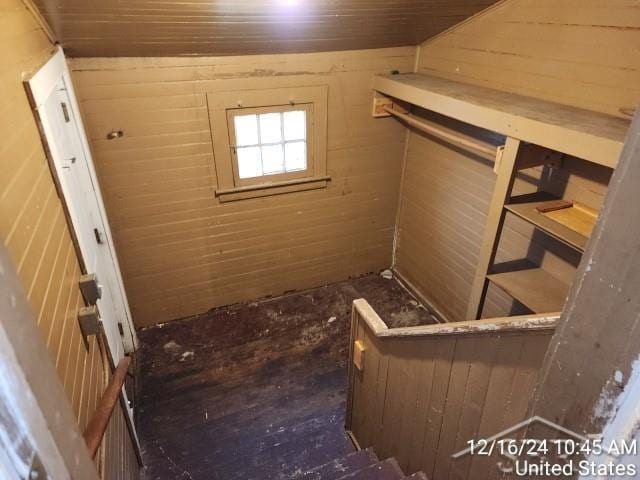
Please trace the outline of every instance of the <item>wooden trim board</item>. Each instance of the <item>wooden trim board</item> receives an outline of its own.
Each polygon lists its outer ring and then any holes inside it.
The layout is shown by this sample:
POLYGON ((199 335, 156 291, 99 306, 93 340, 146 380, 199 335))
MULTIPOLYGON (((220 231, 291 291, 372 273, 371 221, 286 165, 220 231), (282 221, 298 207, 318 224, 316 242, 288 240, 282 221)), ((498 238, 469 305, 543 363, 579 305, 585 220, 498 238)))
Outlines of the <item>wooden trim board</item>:
POLYGON ((401 74, 401 75, 374 76, 374 90, 393 97, 479 127, 584 159, 595 163, 614 168, 618 160, 629 124, 626 120, 590 111, 487 88, 475 86, 424 74, 401 74))
POLYGON ((508 137, 501 159, 497 167, 497 176, 486 220, 482 243, 477 263, 467 308, 466 320, 475 320, 481 316, 487 286, 486 281, 486 274, 495 257, 502 228, 505 212, 503 207, 510 195, 515 178, 513 174, 521 144, 520 140, 508 137))
POLYGON ((215 191, 215 196, 219 198, 220 202, 224 202, 275 195, 292 192, 310 190, 327 187, 327 182, 331 180, 331 176, 323 176, 321 177, 305 178, 269 183, 245 186, 215 191))
POLYGON ((375 336, 381 338, 398 338, 411 337, 463 335, 482 333, 511 332, 530 330, 554 330, 561 312, 555 312, 539 314, 465 321, 389 329, 388 327, 366 300, 361 298, 353 301, 353 308, 364 321, 375 336))

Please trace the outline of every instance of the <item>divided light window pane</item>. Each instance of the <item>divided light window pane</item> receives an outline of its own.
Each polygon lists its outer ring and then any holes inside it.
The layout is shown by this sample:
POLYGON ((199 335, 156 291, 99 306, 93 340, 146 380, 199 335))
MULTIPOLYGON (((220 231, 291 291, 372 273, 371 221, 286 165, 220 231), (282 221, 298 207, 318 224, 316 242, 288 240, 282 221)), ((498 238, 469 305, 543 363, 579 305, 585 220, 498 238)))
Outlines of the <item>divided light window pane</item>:
POLYGON ((255 145, 259 144, 257 122, 257 115, 240 115, 234 117, 234 123, 236 139, 236 146, 246 146, 255 145))
POLYGON ((263 174, 260 152, 260 147, 237 147, 238 169, 239 178, 248 178, 260 176, 263 174))
POLYGON ((304 140, 306 136, 306 111, 289 111, 283 113, 284 121, 284 135, 286 141, 295 140, 304 140))
POLYGON ((259 115, 260 123, 260 144, 277 143, 282 142, 282 136, 281 113, 271 113, 267 114, 263 114, 259 115))
POLYGON ((284 171, 284 162, 282 144, 275 145, 262 147, 262 157, 263 171, 265 175, 283 173, 284 171))
POLYGON ((307 170, 306 125, 306 111, 302 110, 256 114, 238 115, 234 116, 238 170, 238 175, 242 179, 307 170))
POLYGON ((306 144, 303 140, 299 142, 285 143, 285 157, 286 171, 297 171, 306 169, 306 144))

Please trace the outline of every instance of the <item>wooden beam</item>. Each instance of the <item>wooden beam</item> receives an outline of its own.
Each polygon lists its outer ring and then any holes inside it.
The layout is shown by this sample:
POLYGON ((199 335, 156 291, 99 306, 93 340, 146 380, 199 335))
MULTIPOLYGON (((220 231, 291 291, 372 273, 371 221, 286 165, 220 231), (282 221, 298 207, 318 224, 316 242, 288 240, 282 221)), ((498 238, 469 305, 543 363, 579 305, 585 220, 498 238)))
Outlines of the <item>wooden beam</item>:
POLYGON ((616 406, 616 399, 625 387, 634 363, 640 355, 640 218, 638 211, 640 200, 640 116, 636 115, 616 169, 611 179, 601 212, 580 264, 556 333, 551 342, 543 364, 536 393, 530 405, 530 414, 541 416, 578 432, 598 433, 616 406))
POLYGON ((520 141, 509 136, 506 142, 501 161, 498 167, 497 176, 486 220, 484 234, 473 281, 466 316, 466 320, 474 320, 480 317, 487 286, 487 274, 490 266, 494 260, 505 215, 504 205, 508 200, 513 186, 516 161, 520 147, 520 141))
POLYGON ((111 416, 121 394, 121 392, 131 360, 131 357, 123 357, 115 370, 105 391, 84 432, 83 436, 90 453, 91 457, 94 457, 99 447, 110 420, 111 416))

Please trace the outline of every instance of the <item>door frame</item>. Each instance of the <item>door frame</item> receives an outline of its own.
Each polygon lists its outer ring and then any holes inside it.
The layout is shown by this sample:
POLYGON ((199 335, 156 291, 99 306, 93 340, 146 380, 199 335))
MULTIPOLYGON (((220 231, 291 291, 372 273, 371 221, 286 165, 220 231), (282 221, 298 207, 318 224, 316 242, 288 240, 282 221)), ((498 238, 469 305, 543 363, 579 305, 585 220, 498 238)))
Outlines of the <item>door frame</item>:
POLYGON ((60 179, 64 160, 54 153, 54 149, 49 148, 46 136, 46 125, 47 119, 38 115, 39 110, 44 104, 52 93, 59 80, 63 79, 66 86, 70 102, 69 106, 77 123, 81 146, 87 165, 98 207, 98 213, 102 220, 106 242, 114 267, 119 293, 123 303, 125 315, 123 327, 124 332, 122 336, 125 352, 130 353, 136 350, 138 346, 138 340, 129 305, 109 223, 87 136, 64 53, 60 46, 56 46, 55 54, 34 74, 24 82, 33 108, 38 117, 42 140, 54 179, 62 201, 76 251, 79 258, 83 273, 87 273, 83 253, 76 236, 75 229, 72 219, 74 208, 70 201, 68 203, 60 179))

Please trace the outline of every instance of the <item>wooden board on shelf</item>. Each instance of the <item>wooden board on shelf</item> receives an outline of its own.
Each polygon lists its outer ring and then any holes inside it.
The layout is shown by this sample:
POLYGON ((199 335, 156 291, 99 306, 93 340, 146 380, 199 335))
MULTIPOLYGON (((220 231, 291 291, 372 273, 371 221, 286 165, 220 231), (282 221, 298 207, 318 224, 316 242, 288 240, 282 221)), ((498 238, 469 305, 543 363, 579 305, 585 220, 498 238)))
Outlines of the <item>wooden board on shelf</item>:
POLYGON ((488 280, 498 286, 515 299, 536 313, 554 312, 562 310, 567 294, 569 286, 539 267, 530 269, 487 275, 488 280))
POLYGON ((566 202, 566 208, 561 208, 544 211, 548 205, 554 205, 559 201, 549 196, 537 195, 525 195, 513 198, 511 203, 504 206, 508 211, 514 214, 567 245, 583 253, 597 215, 595 211, 575 202, 566 202), (585 213, 588 209, 589 213, 585 213))
POLYGON ((488 130, 613 168, 618 161, 629 125, 629 121, 608 115, 493 89, 477 86, 429 75, 413 73, 409 74, 374 76, 374 90, 384 94, 488 130))
POLYGON ((555 209, 544 212, 541 212, 542 215, 567 228, 587 238, 590 236, 597 218, 597 211, 586 206, 578 202, 571 202, 571 205, 564 208, 555 209))

